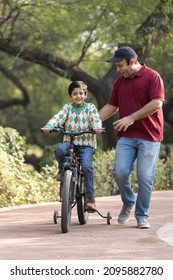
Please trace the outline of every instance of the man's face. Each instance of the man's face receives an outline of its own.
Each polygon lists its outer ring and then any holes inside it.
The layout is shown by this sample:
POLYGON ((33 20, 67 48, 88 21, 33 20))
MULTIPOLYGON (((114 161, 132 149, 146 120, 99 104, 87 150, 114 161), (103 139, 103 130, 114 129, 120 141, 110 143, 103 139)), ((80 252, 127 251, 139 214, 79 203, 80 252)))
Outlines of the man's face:
POLYGON ((129 65, 125 59, 119 62, 115 63, 114 63, 116 67, 118 73, 119 72, 122 76, 123 74, 124 78, 128 78, 132 77, 135 73, 135 69, 134 67, 135 63, 134 59, 132 59, 129 61, 129 65))

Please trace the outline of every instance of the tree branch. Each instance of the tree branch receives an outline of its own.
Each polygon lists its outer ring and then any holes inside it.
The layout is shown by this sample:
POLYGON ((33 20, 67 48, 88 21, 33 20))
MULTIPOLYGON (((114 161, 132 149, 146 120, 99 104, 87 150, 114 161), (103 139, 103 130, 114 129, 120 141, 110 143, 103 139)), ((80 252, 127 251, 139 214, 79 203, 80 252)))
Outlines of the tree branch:
POLYGON ((27 91, 16 76, 2 65, 0 63, 0 71, 9 79, 20 89, 23 95, 23 99, 11 98, 13 99, 4 100, 0 100, 0 109, 5 109, 3 108, 9 107, 15 105, 20 105, 27 106, 27 105, 29 102, 29 96, 27 91))
POLYGON ((172 27, 173 13, 173 0, 161 0, 154 10, 146 19, 138 29, 136 30, 135 35, 133 40, 133 44, 135 47, 135 49, 139 56, 141 60, 142 60, 150 55, 150 49, 151 51, 153 45, 157 45, 161 39, 162 38, 163 38, 168 34, 169 34, 172 27), (136 45, 138 44, 139 43, 135 43, 141 41, 140 45, 136 45))

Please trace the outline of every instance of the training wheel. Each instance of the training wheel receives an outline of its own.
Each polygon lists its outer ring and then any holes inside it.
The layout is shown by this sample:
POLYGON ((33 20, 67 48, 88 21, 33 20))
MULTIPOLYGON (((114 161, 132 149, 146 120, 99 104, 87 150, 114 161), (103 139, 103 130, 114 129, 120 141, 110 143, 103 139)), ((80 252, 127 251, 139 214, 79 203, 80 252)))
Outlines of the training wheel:
POLYGON ((112 218, 110 212, 107 212, 107 224, 110 225, 111 224, 111 220, 112 218))
POLYGON ((56 225, 58 222, 58 211, 54 211, 53 220, 56 225))

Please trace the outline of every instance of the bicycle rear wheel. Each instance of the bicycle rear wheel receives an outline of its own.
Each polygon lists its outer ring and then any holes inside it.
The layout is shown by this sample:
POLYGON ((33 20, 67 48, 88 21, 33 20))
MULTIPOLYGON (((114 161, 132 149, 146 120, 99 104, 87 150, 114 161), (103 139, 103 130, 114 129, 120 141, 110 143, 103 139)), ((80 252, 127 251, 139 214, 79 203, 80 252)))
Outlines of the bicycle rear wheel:
POLYGON ((64 174, 63 184, 62 191, 62 196, 61 213, 61 228, 63 233, 67 233, 69 230, 71 223, 72 202, 72 190, 71 186, 72 182, 71 181, 72 171, 70 170, 66 170, 64 174))
POLYGON ((77 209, 78 219, 80 223, 81 225, 82 223, 82 225, 87 223, 89 214, 87 213, 89 212, 85 211, 86 205, 85 188, 84 187, 84 177, 82 176, 80 176, 79 188, 77 192, 76 200, 77 204, 77 209))

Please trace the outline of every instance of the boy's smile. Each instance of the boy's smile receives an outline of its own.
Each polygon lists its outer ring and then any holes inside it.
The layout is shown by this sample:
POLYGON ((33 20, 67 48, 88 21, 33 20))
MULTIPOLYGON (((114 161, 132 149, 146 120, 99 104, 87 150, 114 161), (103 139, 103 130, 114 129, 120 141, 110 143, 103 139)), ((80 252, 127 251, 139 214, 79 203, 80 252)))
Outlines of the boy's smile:
POLYGON ((74 88, 74 89, 71 94, 71 98, 73 102, 76 107, 82 107, 84 103, 85 98, 86 100, 86 95, 84 91, 80 88, 74 88))

